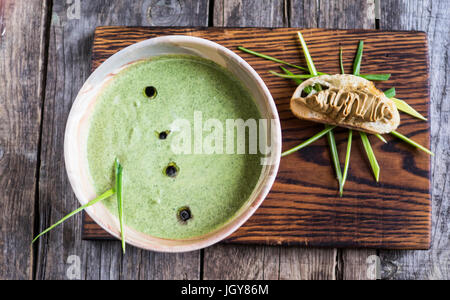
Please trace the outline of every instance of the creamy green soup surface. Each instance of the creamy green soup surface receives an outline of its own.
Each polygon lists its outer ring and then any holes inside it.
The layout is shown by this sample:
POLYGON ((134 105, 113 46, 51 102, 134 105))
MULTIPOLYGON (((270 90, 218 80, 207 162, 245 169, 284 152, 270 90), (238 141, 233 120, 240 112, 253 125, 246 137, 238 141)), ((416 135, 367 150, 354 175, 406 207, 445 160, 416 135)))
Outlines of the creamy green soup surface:
MULTIPOLYGON (((156 237, 172 239, 183 239, 202 235, 219 227, 231 218, 248 199, 258 180, 262 169, 259 154, 175 154, 171 148, 171 142, 176 134, 170 127, 175 119, 186 119, 193 124, 194 111, 201 111, 204 121, 211 118, 220 120, 225 126, 225 119, 260 119, 260 114, 247 90, 228 71, 211 61, 187 55, 165 55, 132 64, 120 72, 106 84, 99 96, 90 124, 87 149, 89 167, 96 192, 100 194, 114 186, 114 161, 117 156, 123 166, 124 219, 127 225, 136 230, 156 237), (176 165, 175 177, 167 176, 167 166, 176 165), (156 91, 156 97, 150 98, 148 93, 156 91), (180 210, 184 215, 185 221, 180 219, 180 210), (156 90, 149 90, 145 93, 147 86, 156 90)), ((107 208, 117 217, 116 196, 103 201, 107 208)))

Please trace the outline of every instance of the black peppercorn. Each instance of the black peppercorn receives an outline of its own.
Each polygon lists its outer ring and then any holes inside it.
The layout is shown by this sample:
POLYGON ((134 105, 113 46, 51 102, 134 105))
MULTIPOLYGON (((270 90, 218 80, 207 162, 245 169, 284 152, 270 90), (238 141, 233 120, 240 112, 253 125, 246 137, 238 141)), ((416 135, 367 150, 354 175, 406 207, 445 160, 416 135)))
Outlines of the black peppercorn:
POLYGON ((159 139, 164 140, 166 139, 168 135, 167 132, 163 131, 165 132, 160 132, 159 135, 159 139))
POLYGON ((183 207, 178 210, 177 217, 180 221, 184 223, 188 221, 188 220, 192 218, 192 215, 189 207, 185 206, 187 207, 183 207))
POLYGON ((155 87, 151 86, 147 86, 146 88, 145 86, 144 93, 148 98, 152 99, 157 96, 157 91, 155 87))
POLYGON ((169 165, 165 170, 166 175, 170 177, 175 177, 177 175, 178 171, 176 167, 172 165, 169 165))

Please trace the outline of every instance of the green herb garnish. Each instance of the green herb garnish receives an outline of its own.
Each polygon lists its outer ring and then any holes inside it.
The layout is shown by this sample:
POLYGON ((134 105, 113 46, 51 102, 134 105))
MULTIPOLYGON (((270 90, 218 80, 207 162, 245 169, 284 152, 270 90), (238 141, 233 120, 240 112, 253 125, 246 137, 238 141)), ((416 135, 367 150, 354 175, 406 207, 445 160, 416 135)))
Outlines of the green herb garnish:
POLYGON ((93 200, 71 212, 50 227, 46 229, 33 239, 32 244, 40 237, 56 227, 61 224, 69 218, 89 207, 116 194, 117 200, 118 200, 120 228, 122 237, 122 247, 125 254, 125 244, 123 226, 123 208, 122 185, 122 173, 123 169, 116 157, 115 164, 115 187, 107 191, 93 200))
MULTIPOLYGON (((294 76, 296 75, 282 66, 279 67, 288 75, 293 76, 294 74, 294 76)), ((290 78, 293 79, 296 84, 299 85, 304 81, 298 78, 290 78)))
POLYGON ((387 141, 383 136, 379 134, 375 134, 376 137, 382 141, 382 142, 387 143, 387 141))
POLYGON ((420 119, 424 121, 427 121, 427 118, 426 118, 419 113, 408 104, 404 101, 396 98, 391 98, 395 104, 398 110, 399 110, 416 118, 420 119))
POLYGON ((395 87, 389 89, 385 91, 384 92, 384 93, 387 98, 391 98, 395 97, 396 93, 395 87))
POLYGON ((307 63, 308 69, 311 75, 317 76, 318 74, 318 73, 313 62, 306 43, 301 33, 302 32, 297 32, 300 43, 302 47, 305 58, 307 63))
POLYGON ((362 58, 363 50, 363 46, 364 44, 362 40, 360 40, 359 43, 354 61, 353 68, 353 74, 355 75, 359 75, 360 73, 360 69, 362 58))
POLYGON ((365 74, 363 75, 358 75, 358 76, 363 78, 367 80, 374 81, 385 81, 390 79, 391 74, 365 74))
POLYGON ((339 61, 341 72, 341 74, 345 74, 343 63, 343 49, 344 48, 340 47, 339 56, 339 61))
POLYGON ((328 127, 323 130, 299 145, 284 152, 283 152, 281 156, 283 157, 293 153, 309 145, 322 137, 335 128, 335 126, 331 126, 329 127, 328 127))
MULTIPOLYGON (((282 66, 279 67, 286 73, 286 74, 291 76, 294 75, 294 76, 296 75, 282 66)), ((298 78, 290 78, 298 85, 299 85, 303 83, 303 80, 298 78)), ((312 92, 312 88, 308 86, 304 88, 304 91, 308 94, 312 92)))
POLYGON ((350 159, 351 150, 352 144, 352 138, 353 132, 350 128, 348 138, 346 155, 344 169, 340 186, 340 194, 341 198, 343 194, 343 189, 347 178, 349 165, 350 159))
MULTIPOLYGON (((305 71, 309 71, 309 69, 304 67, 299 66, 286 62, 270 56, 250 50, 246 48, 239 46, 238 49, 244 52, 272 61, 276 62, 305 71)), ((390 78, 391 74, 359 74, 361 75, 356 75, 368 80, 372 80, 376 81, 387 80, 390 78)), ((314 76, 325 75, 329 75, 329 74, 321 72, 316 72, 318 74, 314 76)), ((297 75, 291 72, 287 75, 292 75, 296 76, 297 75)), ((285 77, 288 78, 295 79, 295 77, 285 77)))
MULTIPOLYGON (((282 74, 269 70, 269 73, 282 78, 295 79, 307 79, 319 76, 320 75, 300 74, 292 74, 294 73, 288 74, 282 74)), ((356 75, 363 78, 374 81, 372 80, 384 81, 389 79, 390 78, 390 74, 369 74, 365 75, 356 75)))
POLYGON ((122 190, 123 180, 122 175, 123 169, 118 159, 119 158, 116 158, 115 163, 115 183, 116 195, 118 207, 118 213, 120 226, 121 238, 122 249, 124 254, 125 254, 125 237, 123 227, 123 188, 122 190))
MULTIPOLYGON (((332 130, 330 130, 327 134, 327 138, 330 149, 331 155, 335 170, 337 179, 340 187, 341 185, 342 187, 342 178, 343 178, 341 170, 337 148, 335 139, 334 134, 332 130)), ((326 129, 332 126, 329 125, 325 125, 326 129)))
POLYGON ((405 101, 395 98, 396 94, 395 88, 394 87, 384 91, 384 93, 388 98, 392 99, 396 106, 398 110, 399 110, 412 116, 427 122, 427 119, 406 103, 405 101))
POLYGON ((269 60, 279 63, 284 64, 288 66, 296 68, 301 70, 308 71, 308 69, 304 67, 299 66, 289 63, 273 57, 263 54, 250 50, 241 46, 240 46, 236 48, 242 51, 259 57, 269 60))
POLYGON ((432 152, 428 149, 414 141, 403 135, 395 131, 392 131, 391 134, 392 135, 398 138, 415 147, 425 152, 430 155, 434 156, 434 153, 432 152))
POLYGON ((86 208, 91 206, 97 203, 110 197, 115 193, 114 189, 110 189, 98 197, 84 205, 75 210, 68 214, 57 222, 48 228, 46 229, 33 239, 32 243, 33 243, 40 237, 56 227, 62 223, 69 218, 85 209, 86 208))
POLYGON ((307 79, 311 78, 316 77, 316 75, 304 74, 299 75, 293 74, 282 74, 269 70, 269 74, 270 73, 274 75, 282 78, 293 79, 307 79))
MULTIPOLYGON (((352 139, 352 131, 350 128, 348 138, 346 155, 344 167, 344 171, 342 177, 339 188, 340 195, 342 198, 343 194, 343 190, 347 177, 350 159, 352 139)), ((343 74, 345 74, 343 63, 343 51, 342 47, 340 47, 339 56, 339 62, 342 75, 343 74)))
POLYGON ((364 44, 362 40, 359 43, 353 66, 353 75, 356 75, 366 79, 366 80, 379 81, 384 81, 389 79, 391 75, 392 74, 366 74, 362 75, 360 74, 360 70, 362 59, 363 50, 364 44))
POLYGON ((378 164, 377 160, 375 156, 369 140, 365 132, 359 132, 367 155, 373 172, 376 181, 378 182, 379 180, 380 168, 378 164))
POLYGON ((399 110, 412 116, 422 120, 426 121, 428 120, 410 106, 404 101, 396 98, 394 98, 396 94, 395 88, 390 88, 384 92, 385 95, 393 101, 397 108, 399 110))

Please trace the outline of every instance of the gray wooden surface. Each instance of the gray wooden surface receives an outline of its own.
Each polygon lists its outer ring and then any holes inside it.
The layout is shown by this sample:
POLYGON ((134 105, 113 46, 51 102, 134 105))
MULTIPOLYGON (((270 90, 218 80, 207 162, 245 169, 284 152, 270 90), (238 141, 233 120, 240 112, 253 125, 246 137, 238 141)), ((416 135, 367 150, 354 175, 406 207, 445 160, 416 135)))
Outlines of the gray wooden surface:
POLYGON ((0 202, 0 279, 294 279, 376 279, 378 274, 387 279, 450 279, 450 246, 449 235, 450 213, 450 179, 450 105, 448 93, 450 0, 382 0, 378 10, 374 0, 361 1, 343 0, 188 0, 112 0, 2 0, 0 4, 0 114, 0 187, 2 191, 0 202), (432 250, 426 251, 385 251, 345 249, 311 249, 294 247, 244 246, 218 244, 204 250, 181 254, 161 254, 128 247, 126 256, 122 256, 119 241, 81 241, 81 216, 74 217, 30 247, 32 236, 78 206, 65 173, 62 150, 64 126, 72 102, 90 71, 90 51, 94 28, 100 25, 184 26, 234 26, 352 28, 377 28, 399 30, 421 30, 429 33, 430 65, 432 150, 437 154, 432 160, 433 232, 432 250), (81 267, 79 275, 72 267, 77 264, 81 267))
POLYGON ((382 29, 400 30, 399 29, 426 31, 428 35, 430 52, 430 85, 431 103, 430 108, 431 118, 431 147, 436 155, 432 159, 432 168, 431 172, 432 180, 432 246, 430 251, 409 252, 389 251, 380 251, 384 278, 406 279, 421 278, 438 279, 442 278, 450 279, 450 147, 450 100, 449 96, 450 88, 449 82, 450 76, 449 72, 450 66, 450 0, 437 1, 433 0, 421 1, 382 1, 380 25, 382 29))

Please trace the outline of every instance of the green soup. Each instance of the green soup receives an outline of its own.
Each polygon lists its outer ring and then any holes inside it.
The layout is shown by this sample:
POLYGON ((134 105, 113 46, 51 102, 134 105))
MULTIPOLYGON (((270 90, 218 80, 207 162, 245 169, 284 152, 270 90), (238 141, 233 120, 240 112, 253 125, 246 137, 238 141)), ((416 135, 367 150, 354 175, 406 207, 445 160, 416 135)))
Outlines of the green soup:
MULTIPOLYGON (((90 126, 87 151, 90 171, 97 194, 103 193, 114 185, 114 161, 117 156, 123 165, 124 218, 127 225, 141 232, 161 238, 184 239, 205 234, 219 227, 231 218, 248 199, 261 174, 260 154, 175 154, 170 147, 176 134, 170 126, 177 119, 185 119, 194 124, 194 111, 201 111, 203 120, 214 118, 225 124, 225 119, 259 119, 260 115, 257 108, 247 90, 228 71, 211 61, 191 56, 179 55, 165 55, 148 60, 136 62, 123 70, 107 83, 99 96, 90 126)), ((113 214, 117 215, 117 205, 115 195, 103 203, 113 214)))

